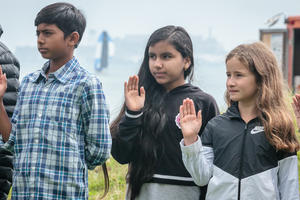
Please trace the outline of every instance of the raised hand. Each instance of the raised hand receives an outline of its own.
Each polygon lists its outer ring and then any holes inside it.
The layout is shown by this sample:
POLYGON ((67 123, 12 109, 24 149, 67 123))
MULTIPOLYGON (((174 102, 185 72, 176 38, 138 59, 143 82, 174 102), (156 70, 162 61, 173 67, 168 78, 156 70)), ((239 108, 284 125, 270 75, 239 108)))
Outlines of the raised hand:
POLYGON ((4 100, 3 99, 3 97, 7 88, 7 81, 6 74, 3 74, 1 64, 0 66, 0 99, 4 100))
POLYGON ((193 143, 197 140, 198 134, 200 130, 202 124, 202 120, 201 109, 198 113, 196 117, 196 114, 194 105, 193 100, 192 100, 188 98, 183 100, 183 105, 180 106, 180 123, 182 132, 184 139, 184 143, 185 145, 189 145, 193 143))
POLYGON ((125 103, 127 108, 132 111, 137 111, 141 110, 144 106, 145 98, 145 91, 143 87, 142 87, 139 89, 138 87, 139 79, 137 75, 135 75, 129 77, 128 83, 126 82, 125 81, 124 85, 125 103))
POLYGON ((300 128, 300 94, 296 94, 293 98, 293 102, 292 105, 296 118, 298 128, 300 128))

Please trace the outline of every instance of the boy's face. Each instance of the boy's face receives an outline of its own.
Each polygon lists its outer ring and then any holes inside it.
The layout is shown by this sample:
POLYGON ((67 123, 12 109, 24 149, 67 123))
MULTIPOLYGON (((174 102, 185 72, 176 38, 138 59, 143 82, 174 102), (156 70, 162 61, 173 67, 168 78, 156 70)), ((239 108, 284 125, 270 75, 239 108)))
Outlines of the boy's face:
POLYGON ((69 56, 72 52, 73 48, 70 44, 70 37, 68 36, 64 39, 64 34, 62 30, 58 28, 55 24, 50 24, 42 23, 37 26, 36 32, 37 36, 37 43, 38 49, 42 56, 44 58, 52 60, 61 59, 59 58, 64 59, 64 58, 69 56))

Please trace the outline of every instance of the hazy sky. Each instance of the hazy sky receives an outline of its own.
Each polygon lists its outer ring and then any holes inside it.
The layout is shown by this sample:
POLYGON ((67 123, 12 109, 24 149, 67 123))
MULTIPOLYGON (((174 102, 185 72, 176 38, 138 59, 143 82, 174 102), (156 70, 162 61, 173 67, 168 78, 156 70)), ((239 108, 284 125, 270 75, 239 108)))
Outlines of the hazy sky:
MULTIPOLYGON (((87 18, 87 29, 83 40, 83 44, 87 42, 88 35, 94 30, 100 32, 105 29, 109 32, 112 37, 119 37, 129 34, 149 34, 159 27, 171 24, 179 25, 185 27, 191 35, 202 35, 206 37, 210 34, 216 38, 223 45, 226 50, 230 50, 240 43, 252 41, 259 39, 258 33, 260 28, 268 28, 264 23, 267 19, 280 12, 284 12, 287 16, 296 15, 300 15, 300 0, 247 0, 187 0, 183 1, 167 0, 71 0, 66 0, 66 2, 70 2, 82 10, 87 18)), ((33 23, 36 15, 39 10, 45 6, 56 1, 48 0, 2 0, 0 10, 0 23, 5 31, 1 39, 13 50, 17 45, 35 45, 36 41, 35 30, 33 23)), ((284 27, 283 18, 281 19, 275 27, 284 27)))

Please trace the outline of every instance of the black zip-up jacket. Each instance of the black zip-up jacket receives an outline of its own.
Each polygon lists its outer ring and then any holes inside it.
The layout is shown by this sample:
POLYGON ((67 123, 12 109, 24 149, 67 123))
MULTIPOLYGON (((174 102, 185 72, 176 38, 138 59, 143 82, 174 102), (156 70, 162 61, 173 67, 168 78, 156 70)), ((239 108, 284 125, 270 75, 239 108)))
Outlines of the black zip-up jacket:
POLYGON ((11 187, 13 170, 13 164, 12 159, 13 161, 13 155, 11 152, 4 148, 0 147, 0 200, 6 200, 7 198, 7 196, 11 187))
MULTIPOLYGON (((19 80, 20 66, 18 61, 8 48, 0 41, 0 64, 2 68, 3 73, 5 73, 7 78, 7 88, 5 94, 3 98, 3 102, 7 113, 10 118, 12 117, 17 100, 19 85, 19 80)), ((6 199, 12 184, 13 158, 12 153, 0 147, 0 200, 6 199)), ((3 32, 0 24, 0 38, 3 32)))
POLYGON ((185 147, 181 141, 181 147, 183 155, 183 160, 185 165, 198 185, 208 185, 206 200, 226 199, 239 200, 299 200, 298 168, 297 170, 298 163, 296 153, 290 153, 282 151, 277 151, 268 141, 264 132, 264 128, 258 118, 253 119, 246 124, 241 117, 238 108, 237 104, 233 104, 225 113, 214 118, 208 123, 200 139, 193 144, 185 147))
MULTIPOLYGON (((198 88, 190 84, 186 84, 176 88, 169 92, 165 98, 165 103, 168 120, 164 134, 161 135, 161 139, 164 146, 164 152, 155 168, 154 175, 151 182, 180 185, 195 185, 192 178, 185 168, 182 159, 179 143, 182 138, 183 138, 179 123, 179 108, 185 98, 193 99, 197 112, 200 108, 202 110, 203 128, 208 121, 219 113, 215 100, 209 95, 198 88)), ((133 112, 127 111, 127 113, 120 122, 119 128, 119 132, 115 138, 113 138, 112 151, 112 155, 120 164, 130 163, 136 156, 140 150, 135 148, 141 132, 143 113, 139 112, 133 112)), ((203 129, 201 129, 199 134, 202 134, 203 129)))
POLYGON ((3 101, 6 111, 9 117, 11 118, 16 104, 18 94, 19 84, 19 80, 20 66, 18 61, 16 58, 5 45, 1 42, 0 43, 0 64, 2 68, 3 73, 5 73, 7 78, 7 89, 4 96, 3 101))

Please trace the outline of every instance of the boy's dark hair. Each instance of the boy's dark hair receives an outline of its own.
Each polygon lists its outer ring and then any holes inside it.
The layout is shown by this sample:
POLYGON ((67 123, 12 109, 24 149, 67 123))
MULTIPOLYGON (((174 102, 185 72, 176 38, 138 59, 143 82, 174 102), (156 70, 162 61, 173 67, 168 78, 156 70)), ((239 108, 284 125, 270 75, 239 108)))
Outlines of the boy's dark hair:
POLYGON ((64 32, 64 36, 65 38, 73 32, 78 32, 79 36, 79 38, 78 42, 75 46, 75 48, 77 47, 80 42, 84 32, 86 25, 86 20, 84 16, 81 12, 81 11, 71 4, 67 3, 55 3, 47 6, 42 9, 37 15, 35 19, 34 25, 37 26, 42 23, 50 24, 54 24, 60 29, 64 32))

